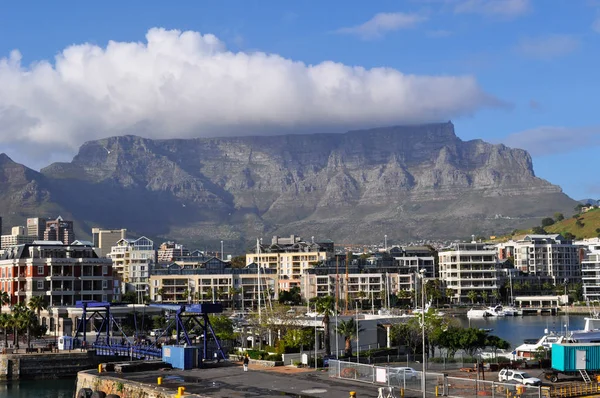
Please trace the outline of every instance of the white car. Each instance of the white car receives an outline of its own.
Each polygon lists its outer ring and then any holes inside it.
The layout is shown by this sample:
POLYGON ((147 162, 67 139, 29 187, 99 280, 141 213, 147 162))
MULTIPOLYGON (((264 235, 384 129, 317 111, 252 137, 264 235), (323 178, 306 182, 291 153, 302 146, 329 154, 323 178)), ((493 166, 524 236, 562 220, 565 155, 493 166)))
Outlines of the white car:
POLYGON ((542 383, 540 379, 531 376, 527 373, 523 371, 508 369, 502 369, 498 375, 499 381, 515 381, 522 384, 526 385, 537 386, 542 383))
POLYGON ((419 377, 419 372, 410 367, 396 367, 392 368, 389 368, 388 374, 388 378, 391 383, 402 383, 404 380, 409 381, 416 381, 419 377))

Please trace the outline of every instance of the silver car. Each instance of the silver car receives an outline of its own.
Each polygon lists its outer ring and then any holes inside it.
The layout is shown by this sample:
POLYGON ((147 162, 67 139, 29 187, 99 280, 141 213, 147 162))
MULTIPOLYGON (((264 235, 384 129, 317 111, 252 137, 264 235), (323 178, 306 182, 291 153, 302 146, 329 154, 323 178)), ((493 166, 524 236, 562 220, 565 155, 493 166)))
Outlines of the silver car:
POLYGON ((416 381, 419 377, 419 372, 410 367, 396 367, 388 369, 388 379, 390 383, 395 384, 400 384, 406 381, 416 381))

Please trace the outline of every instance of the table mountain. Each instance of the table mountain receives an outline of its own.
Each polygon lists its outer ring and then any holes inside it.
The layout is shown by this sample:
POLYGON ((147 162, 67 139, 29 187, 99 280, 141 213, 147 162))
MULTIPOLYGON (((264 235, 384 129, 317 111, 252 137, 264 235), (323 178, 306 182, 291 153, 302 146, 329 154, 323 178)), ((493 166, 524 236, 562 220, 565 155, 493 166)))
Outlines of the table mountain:
POLYGON ((534 225, 541 218, 559 211, 568 213, 577 204, 556 186, 535 176, 530 156, 526 151, 487 143, 481 140, 463 141, 456 136, 451 122, 425 125, 390 127, 336 134, 323 134, 154 140, 133 136, 122 136, 84 143, 71 163, 55 163, 36 173, 29 169, 26 179, 38 189, 7 186, 17 207, 22 199, 17 192, 33 190, 37 203, 68 210, 86 228, 97 225, 109 228, 125 227, 140 234, 177 239, 197 246, 198 241, 213 244, 223 239, 229 246, 272 235, 294 234, 347 243, 378 242, 387 234, 389 242, 419 238, 462 238, 475 234, 499 233, 526 225, 534 225))

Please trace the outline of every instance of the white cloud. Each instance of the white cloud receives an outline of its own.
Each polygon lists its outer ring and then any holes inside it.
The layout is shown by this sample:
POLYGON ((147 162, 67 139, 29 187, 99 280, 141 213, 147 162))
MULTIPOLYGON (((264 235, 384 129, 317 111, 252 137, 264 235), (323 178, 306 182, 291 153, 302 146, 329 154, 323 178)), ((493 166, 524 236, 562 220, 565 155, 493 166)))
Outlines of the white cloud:
POLYGON ((557 34, 545 36, 525 38, 520 41, 517 47, 518 51, 525 56, 533 58, 550 59, 564 56, 575 51, 580 47, 580 43, 579 39, 571 35, 557 34))
POLYGON ((469 13, 512 19, 524 15, 530 11, 531 7, 530 0, 460 0, 455 5, 454 10, 456 14, 469 13))
POLYGON ((540 156, 571 152, 580 148, 598 146, 600 146, 600 126, 574 127, 564 127, 542 126, 535 128, 511 134, 504 139, 503 143, 511 147, 515 147, 524 149, 530 152, 532 156, 540 156))
POLYGON ((73 153, 84 141, 122 134, 135 134, 151 138, 162 138, 328 131, 396 124, 443 121, 473 113, 483 107, 502 105, 500 101, 482 91, 474 76, 430 76, 408 75, 391 68, 364 69, 327 61, 314 65, 307 65, 275 54, 231 52, 213 35, 157 29, 147 31, 147 43, 110 41, 105 48, 90 44, 74 45, 63 50, 52 64, 44 60, 25 67, 17 50, 0 61, 0 147, 22 152, 16 158, 22 161, 27 156, 38 161, 36 167, 58 153, 73 153))
POLYGON ((386 33, 402 29, 409 29, 426 20, 427 18, 421 15, 408 13, 396 12, 398 13, 379 13, 363 24, 352 27, 339 28, 336 32, 338 33, 358 35, 360 37, 364 39, 374 39, 384 36, 386 33))

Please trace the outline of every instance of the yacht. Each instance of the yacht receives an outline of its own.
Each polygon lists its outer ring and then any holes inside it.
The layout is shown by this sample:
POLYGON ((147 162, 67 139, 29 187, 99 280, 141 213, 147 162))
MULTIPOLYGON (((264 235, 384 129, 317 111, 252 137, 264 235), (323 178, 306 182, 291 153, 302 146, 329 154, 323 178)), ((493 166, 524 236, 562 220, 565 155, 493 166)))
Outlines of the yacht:
POLYGON ((512 306, 505 306, 504 308, 503 306, 503 311, 506 316, 518 316, 519 314, 519 310, 516 308, 512 306))
MULTIPOLYGON (((419 315, 422 314, 423 310, 420 308, 416 308, 411 312, 415 315, 419 315)), ((425 305, 425 313, 427 313, 431 307, 431 301, 425 305)), ((445 314, 441 312, 437 311, 434 314, 437 316, 444 316, 445 314)))
POLYGON ((487 310, 489 314, 488 316, 495 317, 501 317, 506 316, 506 314, 501 305, 498 305, 494 307, 488 307, 487 310))
POLYGON ((553 332, 549 333, 546 328, 544 336, 539 339, 529 339, 525 340, 523 344, 515 348, 515 356, 518 358, 522 358, 526 359, 533 358, 538 351, 539 348, 541 347, 547 350, 551 348, 553 344, 560 343, 568 342, 569 340, 565 336, 559 335, 553 332))
POLYGON ((491 316, 488 310, 486 309, 475 309, 471 308, 467 313, 467 317, 470 318, 484 318, 489 317, 491 316))
POLYGON ((578 343, 596 343, 600 342, 600 318, 594 317, 586 317, 585 320, 584 329, 580 330, 572 331, 569 336, 572 340, 578 343))

